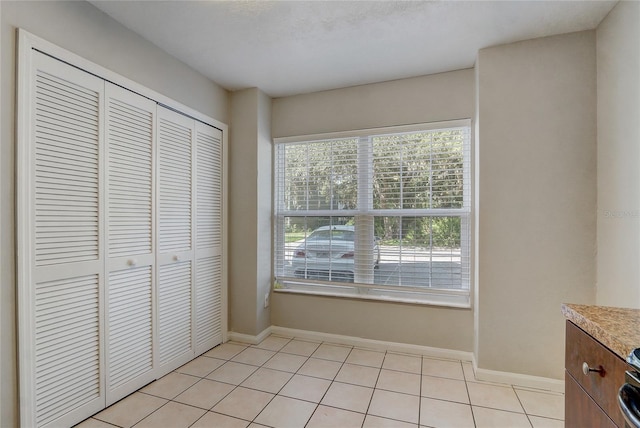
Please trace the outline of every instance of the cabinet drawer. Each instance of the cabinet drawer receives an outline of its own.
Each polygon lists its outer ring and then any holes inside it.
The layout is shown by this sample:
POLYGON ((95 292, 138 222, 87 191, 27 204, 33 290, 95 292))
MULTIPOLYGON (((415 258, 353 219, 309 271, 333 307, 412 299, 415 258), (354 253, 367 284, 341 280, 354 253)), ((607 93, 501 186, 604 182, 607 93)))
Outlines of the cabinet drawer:
POLYGON ((565 428, 581 428, 588 427, 611 428, 616 428, 615 424, 581 387, 578 385, 571 375, 565 372, 565 428))
POLYGON ((624 427, 624 419, 618 407, 617 400, 618 389, 624 382, 627 365, 622 359, 568 320, 566 326, 566 345, 565 366, 568 373, 605 412, 620 427, 624 427), (601 369, 601 372, 591 372, 587 374, 583 373, 583 363, 587 363, 590 368, 601 369))

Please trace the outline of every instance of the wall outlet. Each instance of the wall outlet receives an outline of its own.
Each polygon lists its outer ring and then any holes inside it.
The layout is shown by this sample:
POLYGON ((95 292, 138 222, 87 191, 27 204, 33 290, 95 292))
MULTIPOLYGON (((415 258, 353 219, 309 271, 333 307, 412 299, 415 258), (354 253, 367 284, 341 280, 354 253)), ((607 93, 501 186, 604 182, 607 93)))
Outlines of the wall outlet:
POLYGON ((264 297, 264 308, 268 308, 269 306, 269 292, 267 292, 264 297))

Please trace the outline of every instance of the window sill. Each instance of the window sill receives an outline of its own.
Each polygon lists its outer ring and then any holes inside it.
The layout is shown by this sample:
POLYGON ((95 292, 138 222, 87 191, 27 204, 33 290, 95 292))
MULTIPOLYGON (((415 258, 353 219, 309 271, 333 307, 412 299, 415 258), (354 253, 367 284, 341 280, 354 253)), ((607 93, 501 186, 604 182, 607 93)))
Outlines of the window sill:
POLYGON ((280 288, 272 288, 275 293, 306 295, 373 301, 419 305, 445 307, 457 309, 471 309, 470 296, 467 291, 447 290, 438 290, 414 291, 410 289, 398 290, 391 290, 387 288, 365 287, 353 285, 343 285, 306 283, 300 282, 279 281, 280 288))

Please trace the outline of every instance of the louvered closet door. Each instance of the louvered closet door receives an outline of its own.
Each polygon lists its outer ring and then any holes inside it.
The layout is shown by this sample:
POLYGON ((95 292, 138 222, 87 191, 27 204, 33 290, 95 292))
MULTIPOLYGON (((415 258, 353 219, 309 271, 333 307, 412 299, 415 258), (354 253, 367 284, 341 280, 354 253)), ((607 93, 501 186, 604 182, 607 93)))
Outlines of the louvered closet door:
POLYGON ((106 365, 107 405, 111 404, 153 380, 153 270, 154 262, 153 241, 154 233, 152 212, 154 201, 153 145, 156 103, 115 85, 107 83, 105 88, 106 102, 106 189, 107 210, 106 223, 107 238, 106 315, 106 365))
POLYGON ((158 276, 157 299, 158 333, 158 359, 160 372, 165 372, 173 369, 192 359, 194 355, 193 338, 193 282, 194 278, 193 259, 193 211, 194 199, 192 195, 193 180, 192 175, 193 156, 194 120, 159 106, 157 123, 158 177, 158 245, 157 256, 158 276))
POLYGON ((103 255, 100 247, 102 224, 100 191, 102 173, 100 169, 102 124, 99 116, 103 102, 103 81, 40 53, 34 53, 32 65, 32 85, 29 90, 31 130, 26 158, 31 162, 28 194, 18 196, 29 199, 31 217, 20 221, 27 221, 30 238, 20 244, 28 246, 27 277, 19 290, 20 308, 27 310, 20 314, 21 332, 20 342, 21 400, 35 410, 34 414, 23 415, 22 426, 65 426, 89 416, 104 407, 104 391, 101 331, 102 315, 100 307, 103 278, 103 255))
POLYGON ((195 165, 196 185, 195 272, 195 328, 196 354, 200 354, 222 342, 222 287, 222 132, 216 128, 196 122, 196 144, 195 165))

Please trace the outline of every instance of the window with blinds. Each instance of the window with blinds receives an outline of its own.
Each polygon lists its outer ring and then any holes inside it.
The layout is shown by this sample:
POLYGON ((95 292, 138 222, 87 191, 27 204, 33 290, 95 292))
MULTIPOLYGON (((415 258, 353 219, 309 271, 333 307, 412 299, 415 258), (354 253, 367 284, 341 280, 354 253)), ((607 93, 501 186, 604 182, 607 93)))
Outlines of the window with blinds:
POLYGON ((470 269, 470 120, 324 135, 275 139, 275 248, 274 255, 276 290, 322 294, 358 296, 374 299, 423 302, 464 307, 469 306, 470 269))

